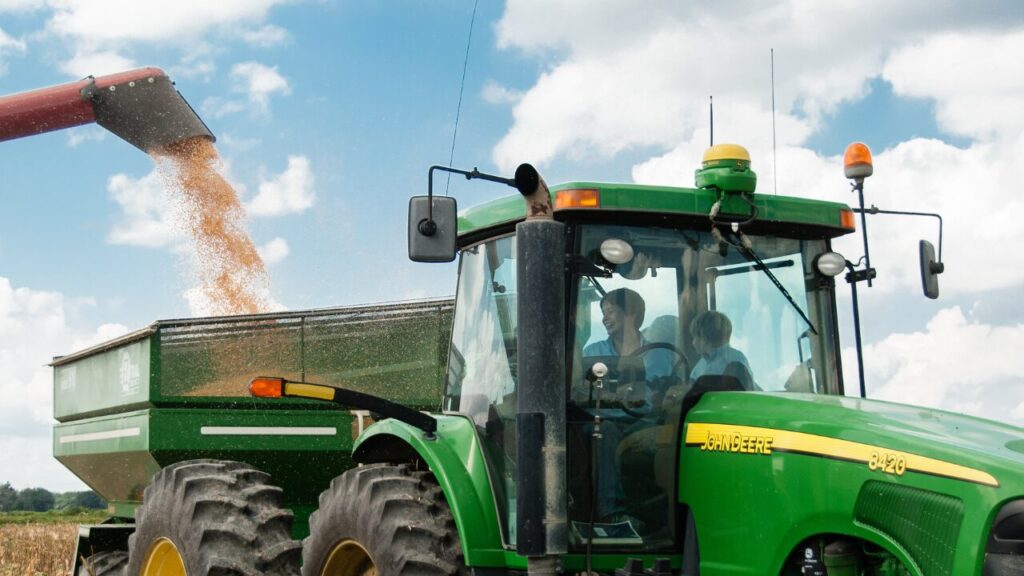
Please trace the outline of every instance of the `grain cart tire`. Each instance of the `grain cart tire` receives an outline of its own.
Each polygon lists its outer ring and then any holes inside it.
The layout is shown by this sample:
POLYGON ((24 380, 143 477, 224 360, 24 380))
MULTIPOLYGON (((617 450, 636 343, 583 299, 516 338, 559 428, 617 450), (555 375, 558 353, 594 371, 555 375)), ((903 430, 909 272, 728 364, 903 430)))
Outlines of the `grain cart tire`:
POLYGON ((120 576, 123 572, 128 560, 128 553, 123 551, 108 551, 94 554, 85 559, 82 565, 78 568, 77 576, 120 576))
POLYGON ((301 555, 299 542, 291 540, 292 513, 281 506, 282 490, 268 483, 269 475, 243 463, 214 460, 194 460, 176 463, 159 471, 144 492, 143 503, 135 512, 136 530, 129 538, 129 558, 127 574, 133 576, 296 575, 301 555))
POLYGON ((332 481, 330 488, 320 495, 318 510, 310 516, 310 535, 303 543, 303 576, 447 576, 468 574, 454 520, 442 491, 431 473, 414 470, 406 465, 377 464, 350 469, 332 481))

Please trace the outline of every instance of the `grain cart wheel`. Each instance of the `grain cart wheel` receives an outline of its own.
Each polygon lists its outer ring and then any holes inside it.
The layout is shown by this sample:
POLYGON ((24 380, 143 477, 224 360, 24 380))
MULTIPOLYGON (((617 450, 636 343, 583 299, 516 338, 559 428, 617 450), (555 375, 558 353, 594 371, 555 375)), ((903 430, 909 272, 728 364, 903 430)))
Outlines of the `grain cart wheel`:
POLYGON ((318 510, 310 516, 310 535, 303 543, 303 576, 353 576, 468 575, 453 517, 442 491, 431 473, 414 470, 406 465, 377 464, 351 469, 333 480, 329 489, 320 495, 318 510))
POLYGON ((94 554, 85 559, 83 564, 79 568, 76 576, 121 576, 128 559, 128 554, 123 551, 108 551, 94 554))
POLYGON ((159 471, 144 492, 143 504, 135 511, 136 530, 129 538, 129 560, 126 574, 132 576, 274 575, 297 575, 301 544, 291 540, 292 513, 281 507, 282 490, 267 483, 270 476, 243 463, 214 460, 193 460, 176 463, 159 471))

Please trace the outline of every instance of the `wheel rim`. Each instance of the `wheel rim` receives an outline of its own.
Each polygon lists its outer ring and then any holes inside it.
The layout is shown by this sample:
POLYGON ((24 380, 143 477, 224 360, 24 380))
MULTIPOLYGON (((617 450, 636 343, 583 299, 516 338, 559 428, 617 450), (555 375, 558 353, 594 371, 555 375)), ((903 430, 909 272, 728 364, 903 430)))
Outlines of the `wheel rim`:
POLYGON ((377 576, 377 569, 367 550, 360 544, 353 540, 343 540, 334 546, 327 559, 319 576, 377 576))
POLYGON ((182 558, 174 544, 168 538, 160 538, 151 545, 142 569, 141 576, 186 576, 186 572, 182 558))

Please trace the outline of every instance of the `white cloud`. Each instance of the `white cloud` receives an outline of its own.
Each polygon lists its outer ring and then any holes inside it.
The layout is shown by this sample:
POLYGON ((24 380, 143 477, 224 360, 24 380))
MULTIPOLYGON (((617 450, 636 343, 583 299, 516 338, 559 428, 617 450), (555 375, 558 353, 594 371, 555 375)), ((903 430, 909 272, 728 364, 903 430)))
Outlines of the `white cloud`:
POLYGON ((287 0, 221 0, 214 2, 203 0, 180 0, 173 2, 158 0, 109 0, 102 2, 87 0, 61 0, 53 3, 55 10, 47 26, 59 35, 89 39, 94 42, 133 41, 179 43, 185 44, 206 34, 211 28, 237 25, 241 23, 259 23, 265 19, 270 9, 287 0))
POLYGON ((278 72, 277 67, 270 67, 257 62, 246 62, 233 65, 230 74, 232 81, 232 92, 245 95, 245 101, 230 98, 216 97, 207 98, 201 105, 204 115, 216 118, 248 110, 253 115, 269 114, 270 108, 270 97, 277 94, 286 95, 292 93, 288 81, 278 72))
POLYGON ((517 102, 522 98, 523 92, 512 90, 493 81, 487 81, 482 90, 481 96, 487 102, 493 104, 512 104, 517 102))
POLYGON ((271 95, 277 94, 288 95, 292 91, 286 79, 279 74, 276 66, 272 67, 256 62, 246 62, 233 65, 230 76, 235 80, 244 82, 244 88, 250 101, 264 111, 269 110, 269 99, 271 95))
MULTIPOLYGON (((775 51, 775 99, 779 122, 795 122, 807 128, 795 143, 802 143, 840 104, 860 98, 894 51, 951 26, 977 26, 978 38, 997 37, 1012 23, 1012 5, 989 1, 982 9, 950 2, 904 2, 897 6, 879 2, 843 3, 809 2, 802 0, 738 5, 730 2, 707 4, 657 0, 646 3, 644 11, 613 0, 574 0, 553 4, 539 0, 511 0, 497 28, 499 47, 524 52, 550 63, 513 108, 514 124, 493 151, 493 160, 506 172, 525 159, 544 165, 559 156, 608 158, 622 151, 655 147, 666 151, 694 138, 695 130, 707 128, 707 96, 715 95, 717 123, 727 117, 726 107, 770 111, 769 48, 775 51), (848 39, 857 37, 857 49, 851 51, 848 39), (575 25, 568 30, 562 24, 570 19, 575 25)), ((992 50, 986 59, 999 61, 1019 77, 1011 59, 992 55, 1015 53, 1016 41, 986 44, 992 50)), ((956 70, 941 69, 941 73, 920 72, 920 76, 956 76, 956 70)), ((930 65, 940 67, 947 63, 939 54, 930 65)), ((972 54, 982 54, 985 47, 972 45, 972 54)))
POLYGON ((166 181, 159 168, 155 168, 143 178, 135 179, 123 173, 116 174, 109 179, 107 189, 111 197, 121 207, 121 212, 116 222, 107 235, 110 243, 158 248, 181 244, 184 240, 184 236, 176 227, 175 220, 177 211, 165 188, 166 181))
POLYGON ((233 136, 231 133, 225 132, 219 136, 217 141, 218 147, 229 148, 241 152, 245 152, 254 149, 262 143, 261 139, 253 138, 241 138, 233 136))
POLYGON ((104 140, 109 132, 103 128, 91 127, 77 127, 68 130, 67 135, 68 146, 72 147, 76 147, 86 142, 99 142, 104 140))
POLYGON ((998 134, 1019 134, 1024 127, 1024 112, 1018 104, 1024 92, 1024 71, 1010 55, 1024 53, 1024 29, 1002 35, 980 32, 971 34, 955 33, 941 34, 897 50, 887 62, 883 70, 883 77, 891 83, 896 94, 905 96, 935 100, 937 104, 936 116, 940 126, 951 133, 986 139, 998 134))
POLYGON ((237 30, 238 36, 245 42, 251 45, 264 48, 273 47, 285 43, 289 38, 289 34, 287 30, 278 26, 268 24, 255 28, 246 28, 237 30))
POLYGON ((90 75, 99 76, 119 72, 137 67, 135 61, 121 54, 115 50, 101 50, 93 49, 87 46, 76 48, 73 56, 68 60, 60 65, 60 70, 71 77, 79 78, 90 75))
POLYGON ((258 253, 266 265, 272 265, 280 262, 290 254, 290 249, 288 243, 284 238, 276 237, 265 244, 257 248, 258 253))
POLYGON ((10 36, 0 27, 0 76, 4 75, 7 70, 4 58, 7 54, 18 53, 24 53, 26 50, 26 43, 22 40, 17 39, 10 36))
POLYGON ((41 8, 39 0, 0 0, 0 12, 8 11, 13 12, 20 11, 24 11, 41 8))
MULTIPOLYGON (((965 317, 959 307, 940 310, 928 323, 923 331, 906 334, 893 334, 873 345, 866 346, 864 352, 869 397, 985 416, 991 419, 1015 421, 1017 425, 1024 425, 1024 358, 1019 352, 1024 346, 1024 325, 1000 326, 986 325, 965 317)), ((844 355, 848 382, 856 382, 856 364, 853 349, 846 349, 844 355)))
POLYGON ((13 286, 8 278, 0 277, 0 373, 5 376, 0 380, 0 450, 7 462, 17 462, 18 466, 6 466, 0 481, 8 481, 20 488, 39 485, 45 477, 45 487, 52 490, 82 490, 85 486, 52 457, 52 370, 47 365, 55 355, 63 355, 124 332, 124 326, 106 325, 95 331, 70 325, 67 319, 72 304, 60 293, 13 286))
POLYGON ((263 180, 259 186, 257 194, 247 206, 248 211, 252 216, 263 217, 277 216, 293 213, 300 213, 311 207, 315 202, 314 178, 308 158, 294 155, 288 157, 288 166, 284 171, 267 180, 263 180))
POLYGON ((187 53, 183 55, 178 63, 167 69, 168 74, 175 79, 197 78, 207 82, 211 80, 217 69, 214 57, 214 50, 208 42, 199 41, 189 46, 187 53))

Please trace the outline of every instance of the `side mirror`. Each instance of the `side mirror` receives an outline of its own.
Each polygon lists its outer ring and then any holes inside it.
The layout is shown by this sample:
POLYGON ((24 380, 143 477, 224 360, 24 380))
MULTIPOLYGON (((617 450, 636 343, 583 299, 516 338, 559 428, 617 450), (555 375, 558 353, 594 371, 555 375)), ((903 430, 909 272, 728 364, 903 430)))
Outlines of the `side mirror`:
POLYGON ((919 252, 920 268, 923 292, 926 297, 932 299, 936 299, 939 295, 938 275, 944 271, 944 264, 936 261, 934 246, 929 242, 925 240, 920 240, 919 245, 919 252))
POLYGON ((422 196, 410 197, 408 227, 408 243, 409 259, 418 262, 450 262, 455 259, 456 253, 457 219, 457 205, 454 197, 422 196))

